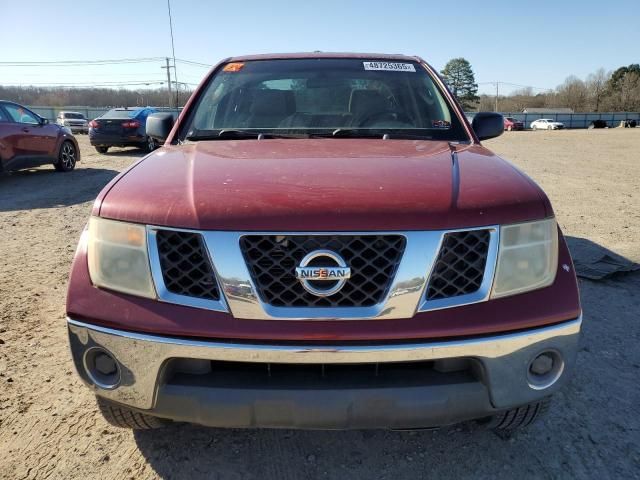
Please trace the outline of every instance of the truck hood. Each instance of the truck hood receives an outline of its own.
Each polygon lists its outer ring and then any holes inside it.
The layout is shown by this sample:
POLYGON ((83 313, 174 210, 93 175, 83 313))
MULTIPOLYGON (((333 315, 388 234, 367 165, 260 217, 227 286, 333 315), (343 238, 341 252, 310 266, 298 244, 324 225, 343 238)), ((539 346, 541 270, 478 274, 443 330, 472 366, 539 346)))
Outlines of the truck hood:
POLYGON ((93 212, 107 218, 153 225, 212 230, 253 231, 382 231, 441 229, 509 223, 538 219, 553 214, 544 194, 531 180, 510 164, 479 145, 459 147, 455 156, 446 142, 431 141, 352 139, 268 139, 266 140, 214 141, 163 147, 139 162, 111 182, 99 196, 93 212))

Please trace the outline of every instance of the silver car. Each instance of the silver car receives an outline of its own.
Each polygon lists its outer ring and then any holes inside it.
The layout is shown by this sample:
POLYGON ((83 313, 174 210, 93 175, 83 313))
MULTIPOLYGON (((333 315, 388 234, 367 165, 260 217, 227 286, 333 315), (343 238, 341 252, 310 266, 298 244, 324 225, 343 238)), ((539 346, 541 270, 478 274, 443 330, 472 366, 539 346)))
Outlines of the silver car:
POLYGON ((88 134, 88 121, 84 115, 80 112, 64 111, 60 111, 57 116, 56 123, 59 125, 68 127, 73 133, 81 133, 88 134))

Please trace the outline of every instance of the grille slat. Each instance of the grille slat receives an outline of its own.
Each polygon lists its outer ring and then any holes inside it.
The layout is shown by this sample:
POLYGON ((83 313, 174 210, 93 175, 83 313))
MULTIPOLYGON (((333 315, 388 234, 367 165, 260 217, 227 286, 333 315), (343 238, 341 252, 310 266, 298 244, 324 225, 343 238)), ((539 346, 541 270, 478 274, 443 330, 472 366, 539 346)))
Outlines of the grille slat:
POLYGON ((386 294, 394 277, 404 250, 406 241, 403 235, 341 235, 329 236, 299 235, 246 235, 241 238, 240 244, 243 255, 262 301, 273 306, 286 307, 366 307, 375 305, 381 302, 386 294), (351 277, 340 291, 328 297, 318 297, 306 291, 295 276, 295 267, 299 265, 306 254, 319 249, 326 249, 334 251, 342 256, 351 269, 351 277))
POLYGON ((435 300, 459 296, 476 292, 480 289, 484 275, 490 240, 490 230, 472 230, 470 231, 453 232, 445 234, 442 246, 430 277, 427 292, 427 300, 435 300))
POLYGON ((167 230, 157 230, 156 238, 162 274, 166 288, 171 293, 210 300, 220 300, 220 295, 218 285, 201 235, 197 233, 167 230))

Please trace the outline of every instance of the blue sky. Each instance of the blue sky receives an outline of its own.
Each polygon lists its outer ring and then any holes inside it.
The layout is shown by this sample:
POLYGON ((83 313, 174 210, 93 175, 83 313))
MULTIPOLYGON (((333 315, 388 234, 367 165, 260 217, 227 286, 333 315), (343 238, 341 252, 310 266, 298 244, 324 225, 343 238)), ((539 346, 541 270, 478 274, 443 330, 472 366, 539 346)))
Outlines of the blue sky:
MULTIPOLYGON (((609 70, 640 61, 640 1, 514 0, 509 2, 445 1, 337 1, 289 2, 273 0, 216 1, 172 0, 176 57, 209 64, 231 55, 251 53, 322 50, 418 54, 440 70, 450 58, 462 56, 471 61, 478 83, 499 81, 552 89, 572 74, 582 78, 601 67, 609 70)), ((34 61, 89 60, 168 56, 171 52, 165 0, 31 0, 23 2, 0 0, 0 61, 34 61)), ((158 61, 138 64, 73 67, 10 67, 0 65, 0 84, 23 84, 161 81, 167 77, 158 61)), ((207 70, 202 67, 178 64, 178 80, 197 84, 207 70)), ((480 84, 482 92, 493 92, 495 87, 480 84)), ((503 86, 505 92, 513 87, 503 86)))

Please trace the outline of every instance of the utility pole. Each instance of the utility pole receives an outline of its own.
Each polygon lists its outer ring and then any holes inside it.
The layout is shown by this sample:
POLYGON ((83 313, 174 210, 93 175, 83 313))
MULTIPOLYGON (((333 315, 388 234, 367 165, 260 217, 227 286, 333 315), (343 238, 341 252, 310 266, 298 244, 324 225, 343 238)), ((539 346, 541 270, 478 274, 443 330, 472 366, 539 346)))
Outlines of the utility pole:
MULTIPOLYGON (((168 15, 169 19, 170 30, 171 44, 173 61, 174 75, 175 80, 176 84, 176 98, 175 103, 177 109, 179 106, 179 88, 177 74, 176 61, 175 54, 174 39, 172 23, 172 18, 171 11, 170 0, 167 0, 168 15)), ((169 60, 167 57, 167 71, 169 67, 169 60)))
POLYGON ((499 81, 496 81, 496 88, 495 105, 495 112, 498 112, 498 105, 499 87, 499 81))
POLYGON ((170 65, 170 61, 169 57, 166 57, 166 66, 161 68, 165 69, 166 67, 167 74, 167 78, 168 96, 169 100, 168 107, 171 108, 172 106, 172 101, 173 101, 171 89, 171 81, 170 68, 174 68, 170 65))

